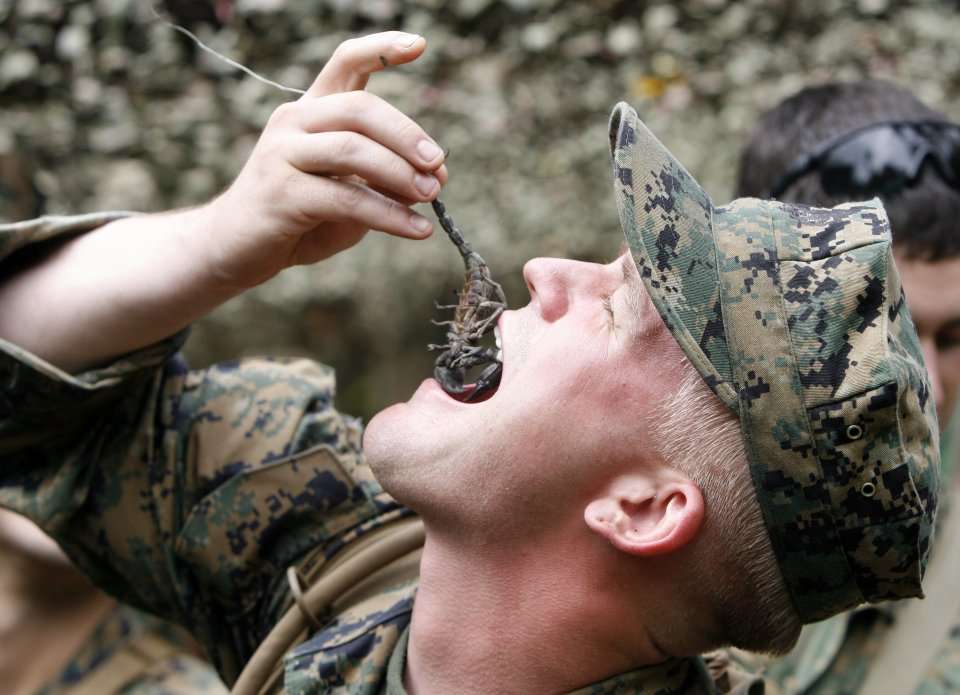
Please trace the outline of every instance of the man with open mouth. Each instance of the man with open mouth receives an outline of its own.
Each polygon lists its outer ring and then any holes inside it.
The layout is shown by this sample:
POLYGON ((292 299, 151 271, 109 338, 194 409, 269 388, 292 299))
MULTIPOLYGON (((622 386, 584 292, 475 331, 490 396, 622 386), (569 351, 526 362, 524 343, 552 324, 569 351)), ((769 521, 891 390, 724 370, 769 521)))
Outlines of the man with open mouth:
POLYGON ((615 187, 626 245, 610 264, 535 258, 523 268, 531 302, 498 317, 500 384, 475 403, 452 397, 428 378, 412 397, 374 416, 362 439, 358 423, 332 409, 333 372, 306 360, 248 360, 191 372, 176 354, 189 321, 290 265, 322 260, 357 242, 370 226, 402 237, 423 238, 431 226, 407 205, 434 199, 446 178, 442 151, 413 121, 363 90, 369 72, 417 58, 424 39, 392 32, 343 43, 303 99, 278 108, 234 185, 209 205, 165 215, 104 214, 30 221, 0 229, 4 270, 1 294, 0 503, 35 519, 97 583, 125 600, 181 622, 205 645, 225 681, 240 693, 711 693, 717 687, 699 654, 723 644, 782 652, 794 644, 801 626, 865 602, 920 596, 937 498, 937 422, 921 353, 892 259, 886 213, 877 201, 821 210, 747 198, 719 208, 625 103, 616 105, 609 125, 615 187))

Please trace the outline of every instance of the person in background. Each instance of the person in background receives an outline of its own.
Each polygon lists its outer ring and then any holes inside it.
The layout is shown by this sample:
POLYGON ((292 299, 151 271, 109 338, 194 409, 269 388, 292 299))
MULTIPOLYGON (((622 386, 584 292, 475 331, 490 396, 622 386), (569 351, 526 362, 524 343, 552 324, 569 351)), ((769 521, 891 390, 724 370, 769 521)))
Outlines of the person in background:
MULTIPOLYGON (((960 380, 960 125, 918 100, 908 90, 888 82, 867 80, 847 83, 830 83, 803 89, 762 115, 741 155, 736 194, 823 207, 880 197, 890 218, 896 260, 923 351, 940 422, 944 494, 949 496, 948 510, 959 502, 955 472, 960 451, 960 413, 956 407, 960 380)), ((956 588, 960 583, 960 568, 951 558, 957 553, 948 513, 940 524, 924 601, 908 606, 863 608, 805 629, 797 648, 788 656, 765 666, 764 673, 787 693, 939 693, 960 690, 960 620, 956 588), (952 587, 930 585, 932 577, 941 578, 952 587)), ((743 654, 735 655, 749 668, 756 668, 766 660, 743 654)))

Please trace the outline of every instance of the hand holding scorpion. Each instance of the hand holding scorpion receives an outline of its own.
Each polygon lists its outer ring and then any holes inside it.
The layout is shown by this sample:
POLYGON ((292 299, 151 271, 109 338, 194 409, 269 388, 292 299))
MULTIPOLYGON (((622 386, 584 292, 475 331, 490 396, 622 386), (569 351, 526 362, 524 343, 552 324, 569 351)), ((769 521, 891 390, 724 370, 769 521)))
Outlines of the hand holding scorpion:
POLYGON ((364 91, 369 75, 387 66, 411 62, 424 52, 425 39, 395 30, 342 42, 308 91, 299 99, 276 108, 252 153, 235 182, 208 206, 216 231, 210 234, 210 255, 217 277, 226 285, 240 289, 259 284, 290 265, 314 263, 356 244, 370 228, 401 237, 420 239, 432 233, 432 222, 411 210, 410 205, 435 199, 447 177, 442 149, 415 122, 382 99, 364 91))

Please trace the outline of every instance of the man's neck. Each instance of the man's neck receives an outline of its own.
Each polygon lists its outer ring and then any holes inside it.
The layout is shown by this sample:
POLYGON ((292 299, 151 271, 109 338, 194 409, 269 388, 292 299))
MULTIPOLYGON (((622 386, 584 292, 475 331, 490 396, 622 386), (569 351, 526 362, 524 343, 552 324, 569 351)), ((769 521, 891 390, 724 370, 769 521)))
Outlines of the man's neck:
POLYGON ((667 658, 654 644, 636 612, 630 614, 637 601, 625 601, 623 579, 598 569, 602 564, 576 551, 562 553, 514 553, 499 544, 471 548, 428 532, 421 564, 421 576, 412 619, 405 680, 408 691, 414 695, 459 692, 565 692, 667 658))

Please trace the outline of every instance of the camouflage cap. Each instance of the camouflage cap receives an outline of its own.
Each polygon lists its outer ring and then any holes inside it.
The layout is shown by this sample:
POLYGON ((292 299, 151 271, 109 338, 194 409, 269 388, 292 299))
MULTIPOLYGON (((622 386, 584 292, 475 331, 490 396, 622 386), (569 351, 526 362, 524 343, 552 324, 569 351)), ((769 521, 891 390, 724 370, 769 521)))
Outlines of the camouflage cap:
POLYGON ((738 414, 756 493, 780 568, 800 618, 805 622, 817 621, 863 602, 920 596, 936 507, 939 459, 937 422, 921 351, 893 261, 888 220, 878 200, 823 209, 746 198, 718 208, 693 178, 644 125, 630 106, 621 102, 610 117, 610 141, 620 217, 634 261, 659 312, 692 363, 719 398, 738 414))

